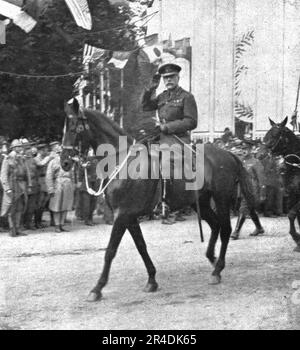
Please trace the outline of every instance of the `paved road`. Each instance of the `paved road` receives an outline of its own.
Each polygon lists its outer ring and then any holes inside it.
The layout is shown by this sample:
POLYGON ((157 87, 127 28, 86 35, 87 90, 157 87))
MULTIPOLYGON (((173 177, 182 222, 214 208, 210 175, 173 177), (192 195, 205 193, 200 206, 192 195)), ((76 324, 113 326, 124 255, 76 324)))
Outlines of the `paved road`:
POLYGON ((266 236, 253 238, 247 235, 253 230, 252 222, 247 222, 240 240, 230 242, 227 258, 227 264, 221 285, 213 286, 208 284, 211 267, 205 257, 205 251, 209 235, 208 227, 204 223, 205 244, 200 244, 199 234, 195 217, 190 217, 188 221, 169 226, 161 225, 159 221, 143 222, 142 227, 150 254, 156 266, 159 289, 156 293, 147 294, 142 291, 147 279, 145 268, 129 234, 125 235, 113 264, 109 283, 104 290, 104 299, 97 303, 86 303, 86 297, 98 278, 103 264, 103 258, 111 227, 106 225, 100 225, 88 228, 77 223, 70 226, 71 232, 59 234, 48 228, 25 237, 11 238, 4 234, 0 235, 1 282, 0 295, 0 328, 5 329, 300 329, 300 296, 295 288, 300 277, 300 254, 293 252, 294 245, 287 232, 287 218, 272 219, 262 218, 266 231, 266 236))

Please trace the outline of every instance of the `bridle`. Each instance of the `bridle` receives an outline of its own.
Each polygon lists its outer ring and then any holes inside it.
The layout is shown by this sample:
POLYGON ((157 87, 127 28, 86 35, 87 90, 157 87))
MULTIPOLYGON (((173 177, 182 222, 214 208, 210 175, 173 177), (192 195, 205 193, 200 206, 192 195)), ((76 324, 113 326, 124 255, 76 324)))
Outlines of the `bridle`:
MULTIPOLYGON (((64 145, 65 130, 62 144, 62 149, 65 150, 73 151, 73 155, 77 154, 77 157, 71 157, 73 161, 77 161, 79 160, 84 161, 86 157, 84 150, 83 152, 82 142, 80 139, 77 146, 75 142, 79 135, 80 136, 83 132, 91 130, 90 129, 90 127, 88 123, 88 120, 84 113, 83 109, 79 108, 78 116, 76 116, 76 123, 72 126, 69 128, 68 132, 74 137, 74 141, 73 145, 67 146, 64 145)), ((71 118, 75 118, 73 116, 72 117, 68 117, 70 123, 71 118)), ((65 125, 65 129, 66 129, 66 124, 65 125)))
MULTIPOLYGON (((275 143, 270 149, 272 153, 275 152, 276 149, 282 140, 283 138, 282 132, 283 130, 284 129, 280 130, 280 135, 276 142, 275 143)), ((276 128, 280 129, 280 127, 276 126, 276 128)))

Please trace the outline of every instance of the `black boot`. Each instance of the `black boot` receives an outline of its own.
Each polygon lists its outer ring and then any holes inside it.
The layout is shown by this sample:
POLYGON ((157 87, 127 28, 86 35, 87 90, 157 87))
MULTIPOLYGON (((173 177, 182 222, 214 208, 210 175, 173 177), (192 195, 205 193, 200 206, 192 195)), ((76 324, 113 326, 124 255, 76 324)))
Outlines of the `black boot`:
POLYGON ((231 239, 235 240, 239 239, 239 237, 240 231, 246 219, 245 215, 244 214, 240 214, 238 217, 238 218, 234 232, 231 235, 231 239))

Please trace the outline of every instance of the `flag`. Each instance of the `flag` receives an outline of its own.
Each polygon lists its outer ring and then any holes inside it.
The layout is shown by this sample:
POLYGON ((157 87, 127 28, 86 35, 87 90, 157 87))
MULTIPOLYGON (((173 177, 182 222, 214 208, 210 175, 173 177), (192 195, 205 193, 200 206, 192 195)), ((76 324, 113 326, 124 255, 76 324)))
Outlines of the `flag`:
POLYGON ((5 43, 6 45, 6 26, 4 22, 5 21, 0 21, 0 44, 4 45, 5 43))
POLYGON ((148 46, 144 46, 142 50, 145 52, 148 57, 150 63, 156 63, 160 62, 162 53, 163 52, 162 47, 162 45, 156 44, 157 45, 148 46))
POLYGON ((125 67, 132 52, 133 51, 114 51, 111 58, 108 62, 108 64, 112 64, 117 68, 122 69, 125 67))
POLYGON ((84 45, 83 56, 83 64, 85 64, 91 62, 95 62, 101 60, 103 60, 108 57, 109 53, 109 50, 104 50, 106 49, 99 48, 86 44, 84 45))
POLYGON ((92 26, 92 21, 90 11, 88 5, 87 0, 65 0, 65 1, 71 12, 77 25, 85 29, 90 30, 91 30, 92 26))
POLYGON ((142 48, 143 52, 147 54, 150 63, 159 63, 161 59, 162 52, 163 52, 163 45, 158 43, 158 34, 153 34, 144 38, 145 42, 145 43, 142 48))
POLYGON ((15 5, 7 2, 3 0, 0 0, 0 14, 4 16, 13 20, 13 22, 23 30, 28 33, 29 32, 33 29, 37 22, 30 16, 26 13, 27 12, 22 11, 21 7, 15 5))

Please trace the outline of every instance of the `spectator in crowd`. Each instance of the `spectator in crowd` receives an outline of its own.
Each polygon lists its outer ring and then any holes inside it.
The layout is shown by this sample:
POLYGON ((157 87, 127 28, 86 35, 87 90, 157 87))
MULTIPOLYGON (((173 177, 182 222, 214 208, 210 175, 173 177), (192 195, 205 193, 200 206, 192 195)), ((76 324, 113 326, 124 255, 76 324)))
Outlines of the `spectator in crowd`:
MULTIPOLYGON (((259 161, 255 158, 252 151, 252 147, 253 143, 249 141, 243 143, 241 147, 244 152, 243 160, 243 164, 250 176, 251 181, 255 200, 256 207, 258 207, 261 199, 261 193, 264 183, 261 183, 258 175, 256 166, 259 161)), ((235 229, 230 238, 237 240, 239 237, 241 229, 246 219, 249 214, 249 209, 247 203, 243 197, 240 206, 238 218, 235 229)), ((255 225, 255 230, 249 236, 256 236, 264 233, 264 230, 257 216, 257 219, 253 221, 255 225)))
POLYGON ((54 220, 55 226, 55 232, 68 231, 63 227, 65 222, 68 211, 72 210, 73 206, 74 194, 74 174, 72 170, 68 171, 64 171, 61 166, 60 161, 61 145, 57 142, 53 142, 49 145, 51 146, 54 157, 49 163, 47 168, 46 177, 46 182, 49 195, 50 195, 49 208, 53 213, 54 220))
POLYGON ((24 235, 27 235, 21 231, 21 218, 24 213, 27 201, 27 190, 29 174, 27 170, 23 156, 23 149, 21 141, 15 138, 12 142, 10 147, 11 151, 7 157, 3 160, 0 178, 4 191, 1 212, 1 216, 5 216, 8 215, 10 234, 13 237, 24 235))
MULTIPOLYGON (((7 145, 7 141, 4 139, 6 138, 1 137, 0 144, 0 173, 3 161, 7 156, 8 150, 7 145)), ((8 226, 7 218, 5 217, 0 217, 0 231, 6 231, 8 226)), ((0 211, 1 213, 1 209, 3 194, 3 188, 0 180, 0 211)))
POLYGON ((264 210, 264 217, 276 217, 282 215, 282 208, 279 206, 283 204, 281 199, 283 192, 281 189, 282 185, 276 161, 269 153, 266 157, 261 160, 264 167, 264 171, 266 180, 266 200, 264 210))
POLYGON ((45 181, 47 166, 51 160, 55 157, 55 153, 48 154, 48 147, 45 143, 41 143, 36 146, 38 151, 36 157, 34 158, 37 165, 39 189, 37 203, 37 207, 35 213, 35 224, 36 228, 43 228, 42 219, 43 213, 46 208, 49 201, 49 196, 47 190, 46 181, 45 181))
POLYGON ((233 134, 230 129, 231 128, 227 127, 224 130, 224 132, 221 138, 221 139, 223 142, 225 144, 232 141, 233 139, 233 134))
POLYGON ((39 193, 38 172, 37 165, 32 153, 32 146, 30 142, 26 139, 21 140, 24 152, 25 165, 29 174, 28 183, 27 193, 28 195, 27 199, 27 203, 24 215, 23 222, 25 229, 32 230, 36 229, 33 223, 33 216, 37 207, 38 193, 39 193))

